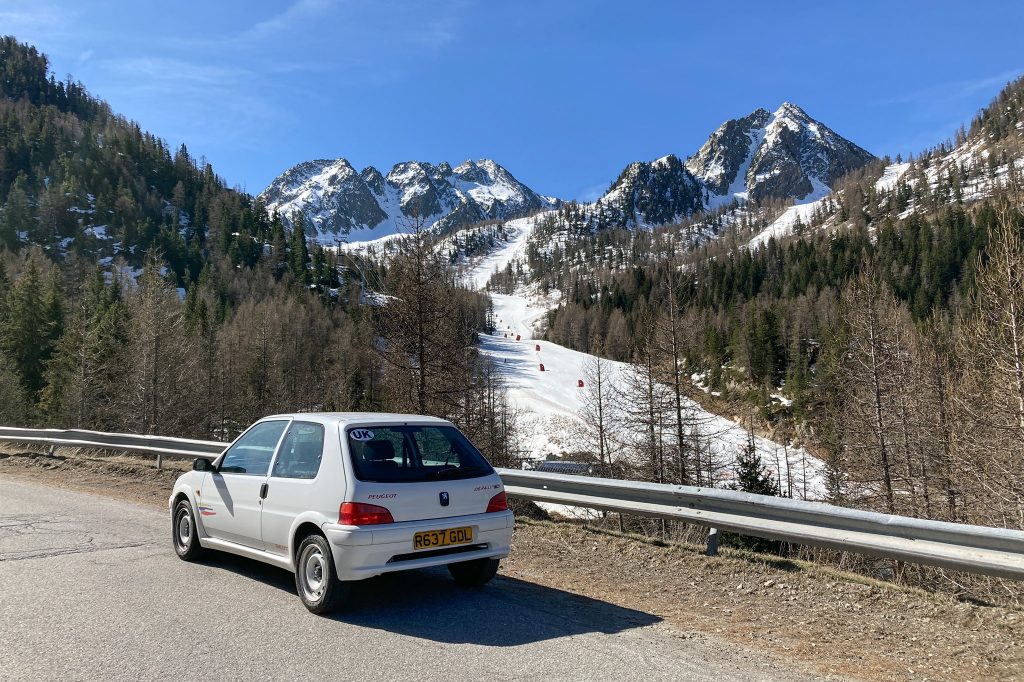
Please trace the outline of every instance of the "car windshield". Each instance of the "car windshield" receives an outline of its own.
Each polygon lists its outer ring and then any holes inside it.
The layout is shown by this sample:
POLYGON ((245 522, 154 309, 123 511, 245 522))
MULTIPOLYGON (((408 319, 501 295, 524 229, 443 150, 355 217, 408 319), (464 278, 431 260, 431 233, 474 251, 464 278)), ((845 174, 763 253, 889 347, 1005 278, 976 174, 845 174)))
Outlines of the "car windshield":
POLYGON ((424 482, 442 480, 471 478, 490 474, 494 471, 478 450, 455 427, 427 425, 390 425, 350 428, 347 433, 353 467, 358 480, 370 482, 424 482))

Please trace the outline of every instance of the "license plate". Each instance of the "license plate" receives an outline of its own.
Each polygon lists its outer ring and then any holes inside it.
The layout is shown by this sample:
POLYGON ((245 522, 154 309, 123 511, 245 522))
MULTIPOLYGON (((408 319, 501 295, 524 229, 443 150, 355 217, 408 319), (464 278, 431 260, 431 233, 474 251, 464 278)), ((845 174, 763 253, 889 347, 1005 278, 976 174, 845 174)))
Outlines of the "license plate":
POLYGON ((427 549, 454 545, 467 544, 473 542, 473 532, 472 527, 462 527, 449 529, 419 532, 414 535, 414 550, 427 549))

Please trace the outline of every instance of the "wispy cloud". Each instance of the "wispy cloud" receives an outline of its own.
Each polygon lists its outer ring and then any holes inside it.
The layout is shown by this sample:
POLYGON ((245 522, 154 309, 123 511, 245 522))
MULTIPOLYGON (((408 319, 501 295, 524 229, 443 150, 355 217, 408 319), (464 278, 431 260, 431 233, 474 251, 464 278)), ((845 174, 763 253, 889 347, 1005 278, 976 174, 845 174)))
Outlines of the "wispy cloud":
POLYGON ((102 60, 102 64, 111 73, 122 76, 130 76, 134 80, 141 82, 173 83, 177 84, 190 83, 205 85, 230 85, 251 74, 249 70, 236 67, 220 66, 215 64, 177 58, 149 56, 102 60))
POLYGON ((261 149, 270 136, 298 125, 312 107, 337 106, 337 92, 351 92, 353 101, 365 98, 365 91, 393 87, 441 56, 459 38, 467 8, 478 0, 444 0, 430 4, 414 0, 294 0, 253 4, 249 25, 204 23, 197 19, 139 25, 131 30, 105 20, 78 0, 0 0, 0 33, 11 33, 53 56, 54 69, 82 79, 93 93, 107 100, 118 110, 175 144, 184 140, 195 152, 230 156, 240 150, 261 149))
POLYGON ((262 144, 260 140, 288 117, 275 100, 251 85, 255 73, 244 68, 164 57, 130 57, 121 59, 96 59, 95 64, 98 74, 97 93, 133 111, 147 112, 156 103, 166 103, 173 107, 174 116, 162 124, 159 133, 171 139, 187 141, 190 146, 211 147, 229 142, 236 146, 245 147, 262 144))
POLYGON ((265 20, 258 22, 237 36, 236 39, 247 42, 262 40, 279 36, 302 24, 315 19, 339 4, 339 0, 297 0, 281 12, 265 20))
POLYGON ((902 104, 945 104, 973 97, 979 93, 990 92, 994 95, 998 90, 1021 74, 1022 69, 1016 68, 993 75, 973 79, 961 80, 944 83, 886 98, 875 100, 872 104, 883 106, 902 104))
POLYGON ((335 81, 349 85, 361 84, 382 85, 393 83, 424 63, 437 57, 458 38, 465 11, 476 0, 450 0, 435 5, 412 0, 295 0, 283 10, 233 34, 212 36, 198 35, 171 35, 160 41, 163 47, 185 58, 205 61, 211 58, 234 60, 244 59, 263 74, 332 74, 335 81))
POLYGON ((959 127, 968 125, 976 110, 997 94, 1006 84, 1021 75, 1023 69, 1017 68, 977 78, 951 81, 868 102, 874 107, 892 107, 909 110, 903 113, 916 123, 912 131, 886 131, 891 136, 883 136, 871 147, 874 152, 880 154, 917 154, 952 138, 959 127))
POLYGON ((413 29, 409 34, 412 42, 431 48, 440 48, 453 41, 456 36, 456 21, 451 17, 443 17, 431 20, 423 26, 413 29))
POLYGON ((81 8, 74 6, 65 6, 58 1, 46 0, 0 0, 0 35, 13 35, 19 40, 36 46, 52 55, 58 53, 68 56, 72 56, 81 51, 80 25, 82 14, 81 8))

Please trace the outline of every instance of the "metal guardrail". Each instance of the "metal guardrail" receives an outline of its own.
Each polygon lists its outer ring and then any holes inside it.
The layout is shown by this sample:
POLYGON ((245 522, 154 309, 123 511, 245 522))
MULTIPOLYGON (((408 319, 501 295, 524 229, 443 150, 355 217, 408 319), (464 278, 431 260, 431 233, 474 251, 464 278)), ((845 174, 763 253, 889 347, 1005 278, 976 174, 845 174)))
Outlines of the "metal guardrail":
POLYGON ((29 443, 46 443, 52 446, 85 447, 155 454, 157 458, 157 468, 161 467, 163 457, 192 458, 211 455, 217 456, 227 447, 227 443, 220 442, 145 435, 112 433, 73 429, 30 429, 7 427, 0 427, 0 442, 29 443))
MULTIPOLYGON (((818 503, 725 490, 607 479, 499 468, 508 495, 525 499, 648 517, 672 519, 746 535, 860 553, 988 575, 1024 580, 1024 531, 943 522, 889 515, 818 503)), ((219 442, 77 430, 0 428, 0 442, 48 443, 54 446, 86 447, 157 454, 159 464, 162 456, 191 457, 218 455, 228 444, 219 442)))
POLYGON ((943 522, 883 514, 819 503, 726 490, 552 474, 513 470, 500 470, 508 495, 533 500, 659 518, 675 519, 712 528, 776 540, 866 554, 1007 578, 1024 579, 1024 531, 943 522))

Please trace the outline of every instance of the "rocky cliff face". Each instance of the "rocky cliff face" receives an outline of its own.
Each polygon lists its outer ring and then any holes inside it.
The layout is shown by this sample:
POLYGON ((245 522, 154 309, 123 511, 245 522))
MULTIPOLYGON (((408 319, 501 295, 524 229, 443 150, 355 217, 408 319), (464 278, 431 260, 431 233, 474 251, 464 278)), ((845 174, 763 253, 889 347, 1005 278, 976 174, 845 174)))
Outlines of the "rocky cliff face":
POLYGON ((633 162, 623 171, 610 190, 600 201, 610 209, 610 213, 626 224, 645 225, 654 225, 674 222, 703 208, 702 187, 698 180, 687 170, 682 161, 672 154, 652 162, 633 162))
POLYGON ((796 105, 785 103, 773 113, 761 108, 744 117, 724 122, 698 151, 681 164, 671 155, 650 163, 638 162, 628 166, 600 201, 624 217, 628 224, 657 224, 679 220, 701 210, 707 211, 734 201, 747 202, 771 198, 805 200, 823 196, 841 176, 868 163, 874 158, 871 154, 810 117, 796 105))
POLYGON ((385 176, 372 166, 357 172, 346 159, 318 160, 298 164, 275 179, 259 196, 271 211, 277 211, 290 226, 294 216, 301 210, 307 227, 321 241, 372 239, 419 226, 441 230, 485 220, 517 217, 555 205, 556 200, 541 196, 517 180, 503 167, 491 160, 467 161, 453 169, 447 162, 436 165, 415 161, 398 163, 385 176))

